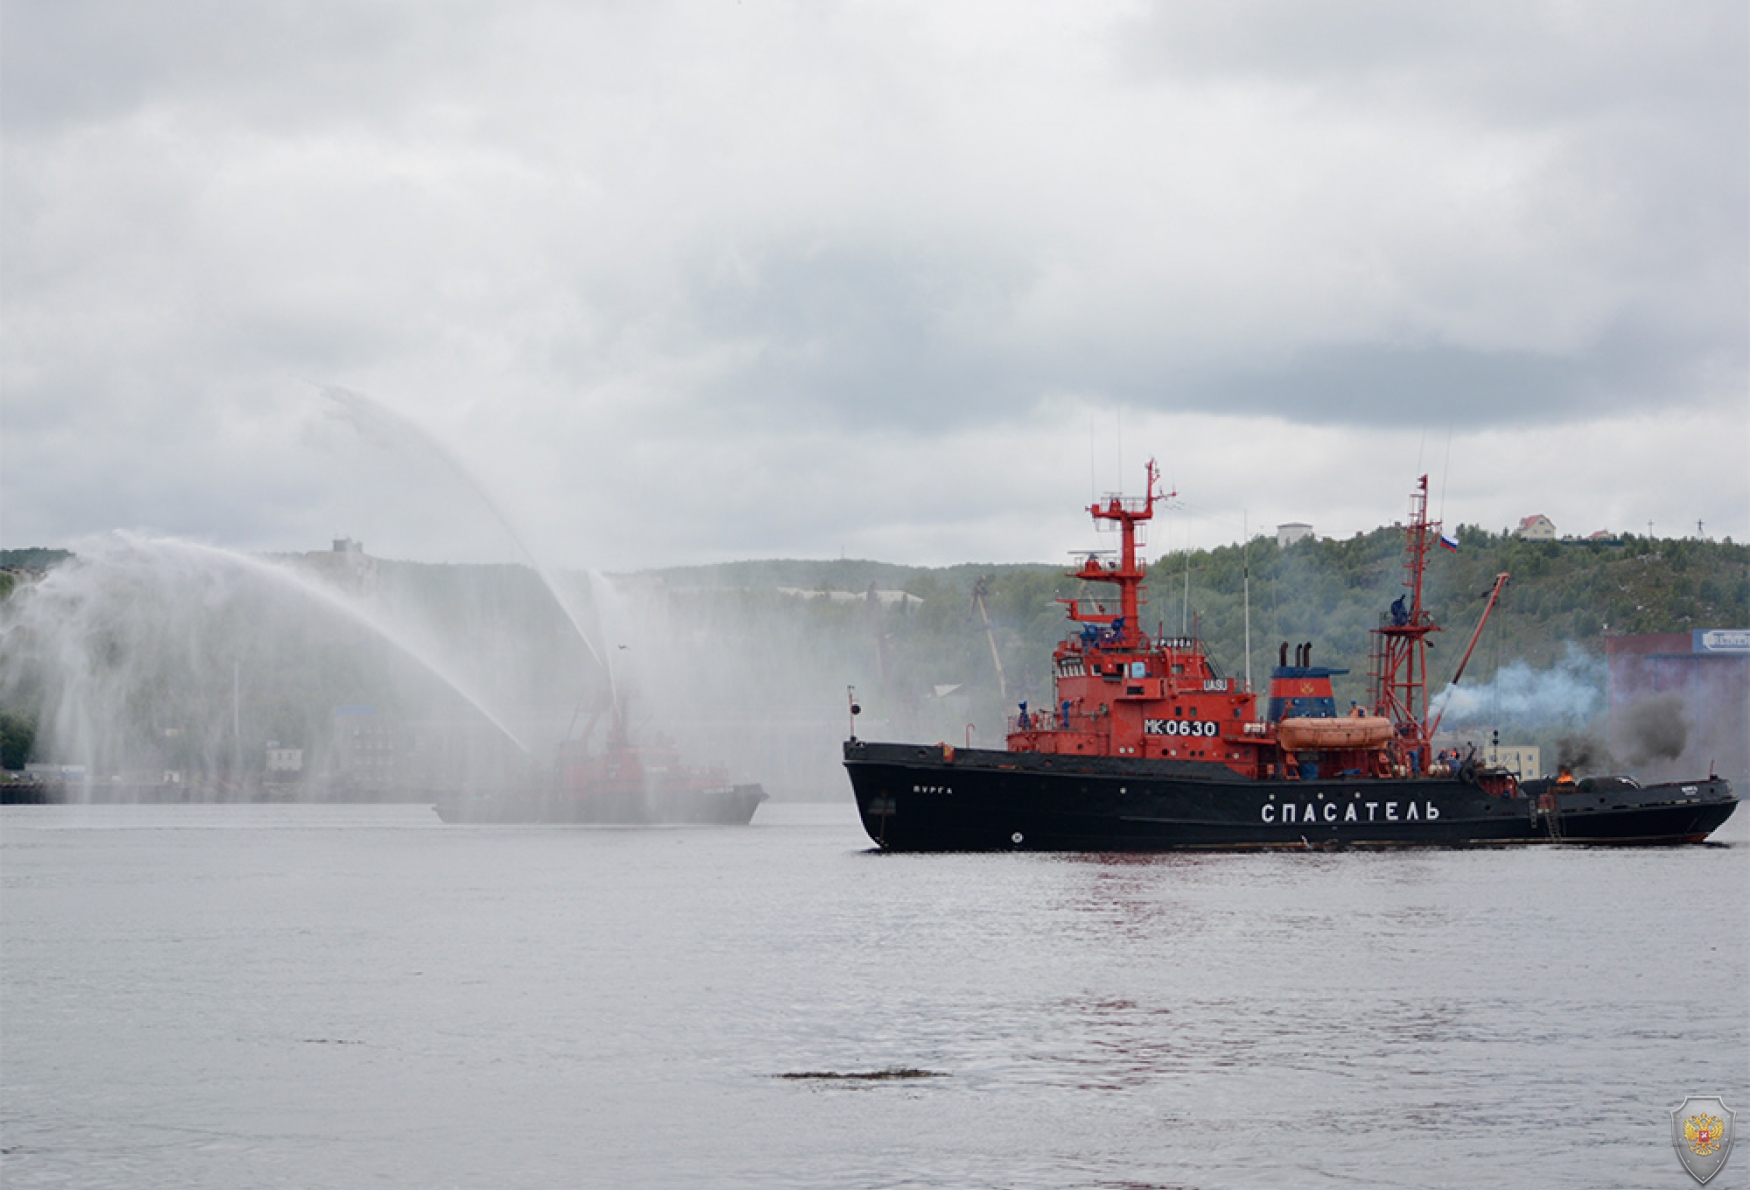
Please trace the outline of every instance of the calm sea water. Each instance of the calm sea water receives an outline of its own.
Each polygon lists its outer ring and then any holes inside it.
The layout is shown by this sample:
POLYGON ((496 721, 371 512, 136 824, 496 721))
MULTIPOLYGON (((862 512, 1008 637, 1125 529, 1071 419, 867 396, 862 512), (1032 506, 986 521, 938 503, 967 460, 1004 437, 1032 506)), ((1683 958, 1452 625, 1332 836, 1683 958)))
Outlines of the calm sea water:
MULTIPOLYGON (((887 856, 871 853, 849 806, 764 806, 750 828, 624 829, 444 826, 423 807, 20 807, 1 814, 0 1176, 7 1187, 1202 1187, 1406 1186, 1683 1187, 1666 1114, 1690 1093, 1750 1109, 1750 840, 1742 814, 1719 846, 1641 851, 1558 849, 1206 856, 887 856)), ((1711 1187, 1747 1185, 1750 1139, 1711 1187)))

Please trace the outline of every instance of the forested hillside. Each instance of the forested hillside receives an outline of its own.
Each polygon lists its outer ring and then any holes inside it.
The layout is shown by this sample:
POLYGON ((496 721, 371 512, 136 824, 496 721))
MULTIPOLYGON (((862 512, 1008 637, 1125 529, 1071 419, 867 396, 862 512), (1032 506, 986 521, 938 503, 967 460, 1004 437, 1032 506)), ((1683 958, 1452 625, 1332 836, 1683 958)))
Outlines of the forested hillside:
MULTIPOLYGON (((1446 629, 1436 639, 1435 675, 1453 671, 1499 572, 1512 575, 1467 671, 1466 682, 1487 683, 1504 664, 1549 667, 1572 645, 1597 652, 1603 633, 1671 632, 1750 625, 1750 546, 1694 540, 1626 538, 1615 544, 1535 543, 1465 525, 1458 530, 1459 551, 1435 550, 1430 557, 1423 604, 1446 629)), ((880 624, 882 664, 920 688, 959 683, 995 688, 998 677, 989 642, 994 638, 1011 701, 1047 694, 1050 651, 1065 629, 1061 597, 1098 595, 1051 565, 999 565, 920 569, 857 561, 748 563, 659 572, 674 596, 788 588, 856 593, 877 589, 901 590, 922 599, 921 604, 816 602, 797 621, 844 631, 880 624)), ((1249 586, 1252 678, 1262 684, 1282 641, 1312 641, 1319 663, 1350 668, 1343 697, 1362 699, 1370 632, 1405 586, 1403 532, 1393 527, 1346 539, 1308 539, 1282 549, 1265 536, 1243 545, 1165 555, 1150 567, 1145 626, 1172 634, 1198 629, 1223 672, 1242 677, 1246 671, 1246 599, 1249 586)))
MULTIPOLYGON (((19 615, 44 573, 88 562, 34 551, 0 558, 18 584, 0 606, 8 625, 30 627, 0 639, 0 712, 6 764, 21 764, 38 726, 40 751, 68 750, 68 724, 81 723, 82 753, 38 758, 85 764, 128 726, 157 743, 151 764, 171 767, 169 739, 189 769, 259 755, 267 739, 306 748, 320 768, 339 708, 361 705, 439 734, 469 733, 467 702, 516 733, 535 761, 617 698, 633 716, 789 796, 818 796, 840 785, 836 747, 848 729, 847 687, 855 687, 866 711, 858 730, 872 738, 965 740, 996 747, 1016 703, 1049 701, 1051 651, 1066 629, 1060 598, 1101 598, 1054 565, 972 565, 925 569, 865 561, 759 561, 566 581, 560 602, 525 568, 369 562, 369 581, 315 600, 300 583, 269 582, 236 561, 159 570, 149 586, 113 587, 98 561, 60 587, 61 612, 19 615), (102 645, 51 639, 77 631, 75 613, 102 630, 102 645), (70 655, 105 673, 56 673, 70 655)), ((1614 543, 1534 543, 1463 526, 1457 553, 1436 549, 1429 561, 1424 604, 1445 630, 1434 638, 1431 688, 1447 686, 1498 572, 1513 576, 1463 679, 1473 704, 1447 724, 1478 732, 1492 725, 1540 746, 1591 728, 1606 706, 1602 635, 1750 627, 1750 548, 1733 543, 1629 537, 1614 543)), ((1335 682, 1339 700, 1367 701, 1369 634, 1404 588, 1403 532, 1388 527, 1341 541, 1308 539, 1280 549, 1273 539, 1163 556, 1150 567, 1144 625, 1171 635, 1197 630, 1223 674, 1246 677, 1248 588, 1251 678, 1263 689, 1281 642, 1312 642, 1316 662, 1350 670, 1335 682)), ((311 574, 311 563, 290 557, 280 563, 311 574)))

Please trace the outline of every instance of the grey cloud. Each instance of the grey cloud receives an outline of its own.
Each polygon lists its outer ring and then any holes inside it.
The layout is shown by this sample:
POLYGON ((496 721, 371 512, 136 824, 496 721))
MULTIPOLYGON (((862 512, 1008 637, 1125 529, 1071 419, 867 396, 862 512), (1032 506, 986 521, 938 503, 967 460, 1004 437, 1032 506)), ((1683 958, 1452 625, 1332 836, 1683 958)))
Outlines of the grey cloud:
POLYGON ((1305 351, 1280 368, 1212 377, 1202 386, 1211 407, 1277 414, 1302 424, 1411 426, 1460 422, 1506 427, 1558 423, 1584 415, 1599 415, 1639 404, 1648 389, 1688 390, 1683 370, 1692 362, 1685 355, 1654 350, 1644 354, 1613 340, 1586 354, 1568 356, 1541 355, 1525 351, 1483 351, 1447 345, 1352 344, 1305 351))
POLYGON ((1729 2, 1654 5, 1632 0, 1606 0, 1584 4, 1528 4, 1505 0, 1406 5, 1388 0, 1336 0, 1316 6, 1271 0, 1236 0, 1211 6, 1153 2, 1125 27, 1114 52, 1142 78, 1169 74, 1311 85, 1377 101, 1388 93, 1401 101, 1431 101, 1517 123, 1573 118, 1595 120, 1599 113, 1633 105, 1705 111, 1708 120, 1741 122, 1744 45, 1750 34, 1750 8, 1729 2))
POLYGON ((1002 404, 1033 397, 1025 388, 1027 363, 980 335, 980 329, 999 324, 1020 277, 1016 263, 973 258, 954 250, 917 246, 889 249, 855 246, 816 248, 779 244, 759 258, 749 280, 704 285, 696 292, 691 333, 750 346, 751 359, 725 386, 730 400, 771 417, 809 416, 851 425, 944 425, 988 415, 1002 404))
MULTIPOLYGON (((1750 140, 1749 6, 1730 0, 1669 6, 1618 0, 1580 5, 1515 3, 1399 4, 1384 0, 1348 0, 1316 5, 1241 0, 1221 5, 1152 4, 1128 26, 1114 55, 1146 83, 1192 80, 1224 89, 1264 88, 1278 96, 1285 109, 1388 114, 1424 121, 1430 130, 1472 127, 1511 137, 1545 156, 1531 229, 1553 239, 1595 220, 1589 254, 1634 281, 1642 308, 1621 316, 1645 324, 1677 318, 1712 335, 1710 350, 1743 355, 1750 316, 1744 261, 1750 254, 1750 158, 1742 149, 1750 140)), ((1377 163, 1384 178, 1395 168, 1388 155, 1377 163)))
MULTIPOLYGON (((173 0, 145 5, 122 0, 58 0, 54 3, 11 3, 6 6, 6 36, 0 50, 0 93, 10 134, 48 132, 71 125, 117 119, 152 103, 219 103, 238 116, 240 107, 269 126, 304 122, 311 114, 382 97, 395 83, 386 67, 419 32, 415 8, 337 0, 291 3, 284 0, 239 4, 216 0, 173 0)), ((427 24, 451 19, 440 5, 424 11, 427 24)))
MULTIPOLYGON (((387 482, 358 490, 378 520, 326 524, 339 499, 282 458, 273 432, 206 445, 216 421, 274 421, 285 391, 342 382, 456 430, 478 411, 553 453, 554 506, 601 507, 688 451, 775 464, 784 449, 850 459, 883 436, 901 461, 952 437, 957 465, 987 442, 1049 438, 1072 404, 1271 418, 1350 431, 1470 417, 1478 428, 1584 427, 1596 415, 1653 408, 1708 412, 1741 392, 1750 357, 1750 116, 1744 6, 1158 4, 1134 18, 1062 10, 681 4, 72 3, 7 4, 0 79, 5 125, 3 343, 9 516, 81 530, 136 523, 256 545, 292 524, 389 541, 395 511, 425 508, 387 482)), ((468 446, 501 474, 534 475, 510 430, 468 446)), ((941 492, 929 509, 884 508, 897 535, 940 517, 941 492)), ((741 533, 778 501, 721 497, 741 533)), ((842 544, 798 515, 785 548, 842 544)))
POLYGON ((1719 377, 1750 366, 1744 333, 1713 336, 1657 318, 1617 320, 1590 342, 1568 351, 1488 349, 1434 340, 1333 342, 1284 352, 1263 344, 1257 355, 1188 364, 1163 345, 1131 340, 1107 350, 1075 342, 1017 342, 1005 319, 1026 278, 1020 265, 1010 267, 1008 285, 994 284, 988 263, 896 253, 820 252, 785 256, 781 251, 761 263, 758 283, 732 292, 712 288, 700 297, 693 334, 757 343, 754 355, 723 383, 725 397, 772 417, 805 416, 848 426, 879 424, 922 432, 970 424, 1066 391, 1158 410, 1271 414, 1308 424, 1368 426, 1460 417, 1501 425, 1544 424, 1631 408, 1658 392, 1677 402, 1705 397, 1719 377))

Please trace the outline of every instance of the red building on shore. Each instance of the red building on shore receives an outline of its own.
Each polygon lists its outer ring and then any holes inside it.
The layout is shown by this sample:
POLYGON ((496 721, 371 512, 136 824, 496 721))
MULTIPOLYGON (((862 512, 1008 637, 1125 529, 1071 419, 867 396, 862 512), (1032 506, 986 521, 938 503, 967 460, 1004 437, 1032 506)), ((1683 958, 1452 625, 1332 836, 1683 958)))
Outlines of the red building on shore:
POLYGON ((1646 765, 1654 776, 1666 768, 1686 770, 1698 764, 1740 782, 1750 774, 1750 629, 1703 629, 1682 633, 1606 636, 1606 653, 1609 665, 1610 747, 1616 758, 1646 765))

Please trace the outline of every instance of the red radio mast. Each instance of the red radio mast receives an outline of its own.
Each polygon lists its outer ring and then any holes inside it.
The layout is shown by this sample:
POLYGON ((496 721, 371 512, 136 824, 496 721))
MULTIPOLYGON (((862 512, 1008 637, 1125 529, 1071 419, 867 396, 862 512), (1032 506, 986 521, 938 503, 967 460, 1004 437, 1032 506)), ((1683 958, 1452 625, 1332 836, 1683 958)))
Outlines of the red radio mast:
POLYGON ((1431 763, 1430 733, 1427 723, 1427 636, 1442 629, 1423 608, 1423 584, 1428 552, 1441 523, 1427 520, 1427 476, 1423 475, 1411 497, 1410 519, 1406 527, 1405 594, 1395 600, 1385 621, 1375 630, 1374 675, 1374 713, 1394 722, 1403 762, 1414 772, 1426 773, 1431 763))

